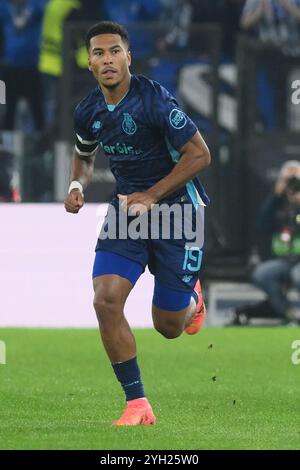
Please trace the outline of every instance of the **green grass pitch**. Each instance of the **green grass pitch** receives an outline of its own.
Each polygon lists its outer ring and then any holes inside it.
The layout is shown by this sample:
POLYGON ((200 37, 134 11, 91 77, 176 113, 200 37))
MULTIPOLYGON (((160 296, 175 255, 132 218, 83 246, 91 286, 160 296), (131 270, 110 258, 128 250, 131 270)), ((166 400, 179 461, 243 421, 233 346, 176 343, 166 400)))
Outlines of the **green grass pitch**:
POLYGON ((104 352, 97 330, 0 329, 0 339, 6 343, 7 365, 0 365, 0 449, 96 449, 100 450, 127 449, 160 450, 243 449, 300 449, 299 405, 300 367, 292 364, 292 342, 300 338, 300 328, 230 328, 225 329, 205 329, 193 337, 183 335, 175 340, 166 340, 153 330, 135 330, 139 360, 146 391, 157 417, 157 425, 122 428, 111 427, 111 423, 120 416, 125 403, 123 395, 104 352))

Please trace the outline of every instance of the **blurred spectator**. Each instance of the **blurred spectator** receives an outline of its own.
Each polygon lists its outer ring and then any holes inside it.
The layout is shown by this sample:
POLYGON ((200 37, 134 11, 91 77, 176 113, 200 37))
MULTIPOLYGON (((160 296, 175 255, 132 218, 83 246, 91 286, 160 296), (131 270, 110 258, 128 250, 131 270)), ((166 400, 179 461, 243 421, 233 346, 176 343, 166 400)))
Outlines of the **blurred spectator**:
POLYGON ((142 22, 153 21, 157 19, 160 11, 160 2, 163 0, 122 0, 122 2, 111 2, 111 0, 103 0, 103 14, 106 20, 114 21, 118 22, 127 26, 134 23, 138 22, 142 22))
POLYGON ((300 0, 247 0, 241 18, 241 27, 251 35, 257 38, 266 45, 266 49, 261 53, 261 65, 258 69, 257 82, 257 100, 262 126, 269 128, 285 128, 287 125, 287 77, 291 67, 293 57, 298 57, 300 54, 300 37, 299 33, 300 19, 300 0))
POLYGON ((153 31, 147 30, 142 24, 157 21, 161 9, 160 0, 122 0, 122 2, 113 2, 110 0, 103 0, 103 11, 104 19, 120 23, 125 25, 129 31, 131 43, 131 48, 134 55, 135 59, 143 58, 152 54, 154 49, 155 41, 153 31))
POLYGON ((161 53, 168 51, 170 49, 181 49, 186 48, 188 44, 190 31, 189 31, 192 21, 193 8, 190 0, 161 0, 162 8, 160 19, 161 24, 163 25, 166 32, 159 40, 157 45, 158 49, 161 53))
POLYGON ((293 287, 300 291, 300 161, 288 161, 282 167, 273 192, 268 198, 262 208, 259 218, 260 227, 270 235, 271 245, 273 255, 272 259, 259 263, 255 268, 252 275, 253 282, 267 294, 267 302, 250 307, 242 307, 236 311, 235 324, 241 323, 241 318, 245 319, 270 316, 280 319, 284 322, 297 319, 296 313, 289 301, 287 295, 288 288, 293 287))
POLYGON ((223 39, 222 44, 225 55, 232 57, 234 51, 236 35, 239 29, 239 24, 241 12, 244 6, 245 0, 171 0, 161 0, 163 9, 160 18, 165 30, 167 25, 167 32, 160 40, 158 44, 159 50, 163 52, 171 48, 184 48, 188 46, 189 40, 192 41, 190 34, 190 27, 192 24, 205 23, 216 23, 220 24, 223 34, 223 39))
POLYGON ((0 202, 13 202, 13 189, 12 184, 13 176, 14 156, 4 145, 2 136, 0 133, 0 202))
MULTIPOLYGON (((42 40, 41 51, 39 61, 39 70, 42 76, 44 95, 44 111, 46 131, 49 133, 53 131, 57 122, 57 118, 59 99, 59 83, 63 70, 63 51, 64 27, 67 21, 99 21, 101 18, 101 0, 49 0, 45 12, 42 31, 42 40)), ((79 51, 69 51, 75 56, 77 52, 81 63, 87 68, 87 55, 78 44, 79 51)))
POLYGON ((226 59, 230 59, 231 60, 234 55, 235 51, 236 36, 239 30, 240 17, 246 0, 190 0, 192 8, 192 19, 193 23, 218 23, 222 30, 223 39, 222 42, 223 53, 226 59))
POLYGON ((19 98, 25 98, 28 103, 34 119, 35 128, 39 130, 43 128, 43 118, 40 79, 37 67, 39 52, 41 26, 45 0, 2 0, 0 6, 0 21, 3 31, 3 55, 1 69, 1 78, 6 82, 7 104, 4 119, 4 123, 3 127, 8 130, 13 130, 15 125, 16 110, 19 98))
POLYGON ((258 36, 261 41, 268 42, 272 42, 275 44, 286 44, 287 42, 294 43, 299 40, 300 6, 300 0, 247 0, 241 18, 241 25, 243 29, 252 31, 258 36))
POLYGON ((220 23, 222 27, 223 37, 223 52, 226 58, 232 59, 235 55, 236 39, 237 35, 240 30, 240 19, 243 8, 246 0, 223 0, 220 9, 220 23))
POLYGON ((2 61, 3 56, 4 44, 3 29, 3 25, 1 21, 0 22, 0 57, 2 61))
POLYGON ((191 5, 193 10, 193 23, 214 23, 222 21, 222 11, 224 8, 224 4, 229 0, 190 0, 191 5))

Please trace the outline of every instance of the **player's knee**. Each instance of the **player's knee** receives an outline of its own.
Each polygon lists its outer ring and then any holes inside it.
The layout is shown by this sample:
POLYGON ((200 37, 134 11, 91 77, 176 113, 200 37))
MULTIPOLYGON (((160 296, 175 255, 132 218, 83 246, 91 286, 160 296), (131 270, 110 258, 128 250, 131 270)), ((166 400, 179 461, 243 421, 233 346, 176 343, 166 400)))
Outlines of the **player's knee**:
POLYGON ((168 339, 174 339, 180 336, 183 330, 183 326, 173 322, 165 322, 163 323, 159 322, 155 322, 154 325, 155 329, 163 336, 168 339))
POLYGON ((108 291, 109 292, 104 292, 98 293, 96 292, 94 299, 94 308, 96 312, 99 321, 104 322, 107 318, 111 318, 117 312, 120 310, 120 303, 114 294, 108 291))

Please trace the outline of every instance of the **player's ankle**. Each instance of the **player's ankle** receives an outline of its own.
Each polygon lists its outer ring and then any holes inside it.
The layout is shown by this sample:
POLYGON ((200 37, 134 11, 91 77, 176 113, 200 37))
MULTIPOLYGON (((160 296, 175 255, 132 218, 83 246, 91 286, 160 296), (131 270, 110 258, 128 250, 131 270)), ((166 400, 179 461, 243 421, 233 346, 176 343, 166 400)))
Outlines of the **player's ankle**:
POLYGON ((133 405, 145 402, 148 402, 148 399, 145 397, 138 397, 140 398, 130 399, 132 400, 127 400, 127 404, 129 405, 133 405))

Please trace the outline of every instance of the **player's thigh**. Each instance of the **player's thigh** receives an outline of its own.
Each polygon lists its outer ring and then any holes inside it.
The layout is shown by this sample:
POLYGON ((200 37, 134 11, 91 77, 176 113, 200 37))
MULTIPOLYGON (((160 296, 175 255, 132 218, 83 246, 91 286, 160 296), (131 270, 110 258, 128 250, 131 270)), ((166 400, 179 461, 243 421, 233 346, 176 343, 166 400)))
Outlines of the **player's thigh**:
POLYGON ((162 332, 168 332, 166 331, 174 332, 176 336, 181 334, 185 326, 187 313, 188 312, 188 308, 175 312, 161 309, 157 307, 153 304, 152 307, 152 314, 153 324, 156 330, 162 332))
POLYGON ((199 277, 202 259, 202 249, 195 244, 191 246, 187 244, 185 239, 178 240, 158 240, 153 242, 153 255, 150 270, 155 277, 155 286, 154 291, 152 313, 154 325, 159 325, 166 323, 179 326, 183 324, 190 307, 195 285, 199 277))
POLYGON ((199 206, 197 210, 191 202, 187 201, 186 203, 177 205, 176 208, 169 207, 174 211, 174 217, 165 217, 162 223, 169 223, 169 231, 165 229, 166 238, 162 230, 160 239, 155 240, 151 240, 151 255, 149 261, 149 268, 156 280, 164 286, 168 287, 177 291, 183 291, 192 293, 195 285, 199 277, 202 261, 204 238, 204 208, 199 206), (175 211, 178 205, 181 210, 175 211))
POLYGON ((112 252, 99 250, 96 253, 93 269, 93 283, 95 295, 94 303, 96 310, 101 308, 99 306, 114 304, 123 307, 127 298, 135 283, 140 276, 144 269, 142 265, 126 257, 112 252))
POLYGON ((186 316, 191 307, 191 300, 192 296, 190 290, 183 291, 176 290, 169 287, 165 286, 155 279, 154 291, 152 305, 152 315, 154 326, 159 330, 166 327, 175 328, 182 330, 185 324, 186 316))
POLYGON ((185 302, 184 295, 189 296, 193 295, 194 288, 196 283, 199 278, 202 261, 202 247, 194 245, 190 246, 186 244, 184 240, 158 240, 153 243, 154 247, 154 252, 151 258, 149 265, 150 272, 155 276, 156 289, 157 293, 156 298, 161 303, 155 305, 162 309, 169 310, 175 310, 172 307, 173 302, 180 305, 182 301, 185 302), (170 293, 164 291, 164 287, 170 289, 170 293))

